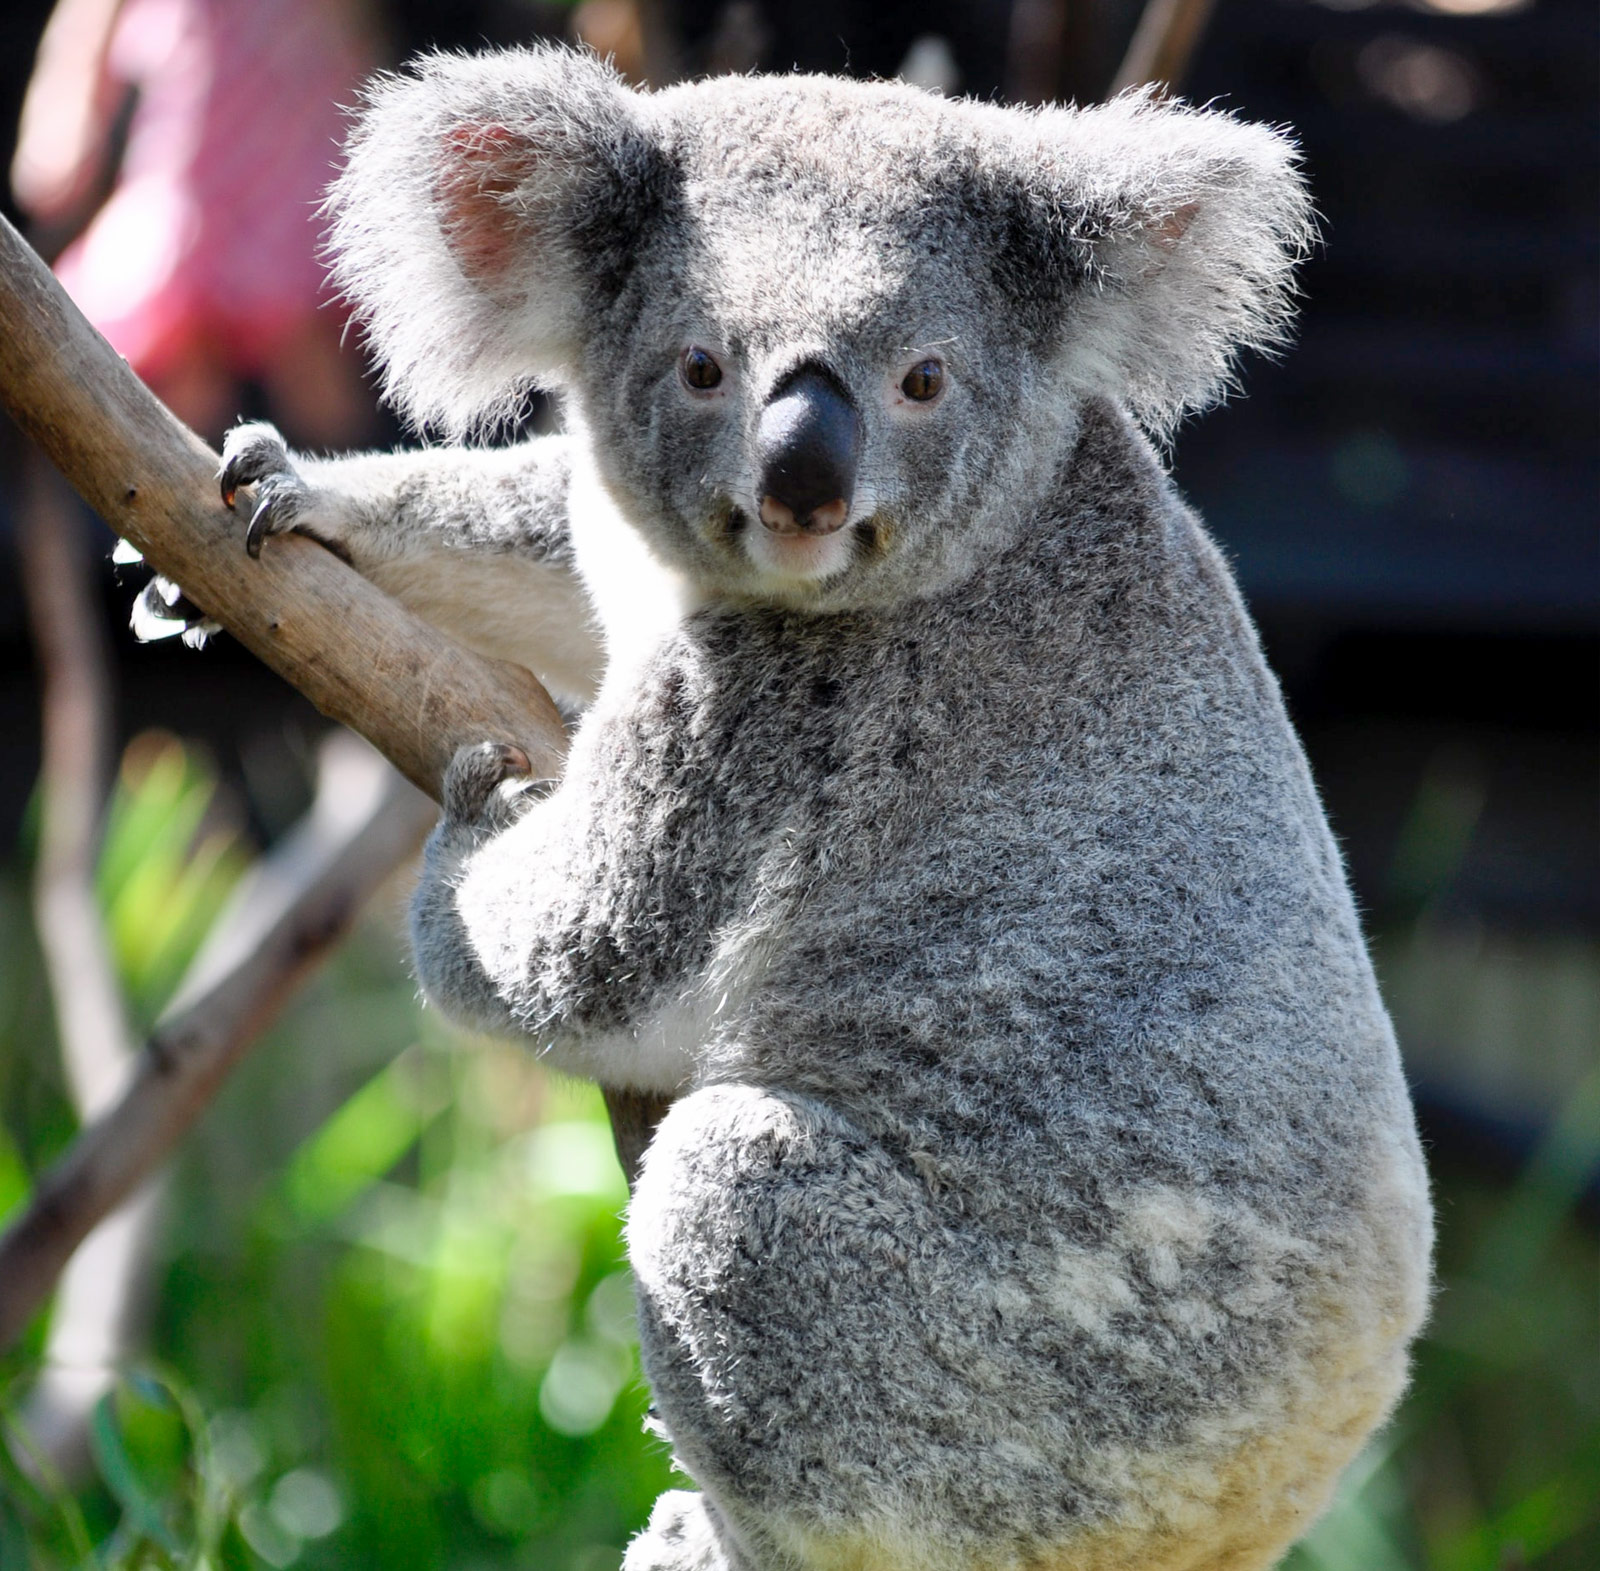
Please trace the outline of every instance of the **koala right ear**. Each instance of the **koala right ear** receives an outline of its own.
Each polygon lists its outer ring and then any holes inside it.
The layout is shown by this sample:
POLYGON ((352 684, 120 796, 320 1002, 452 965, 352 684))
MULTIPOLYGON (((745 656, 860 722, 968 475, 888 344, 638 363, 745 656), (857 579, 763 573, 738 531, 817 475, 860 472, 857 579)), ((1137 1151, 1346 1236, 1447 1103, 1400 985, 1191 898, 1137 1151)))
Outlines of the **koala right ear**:
POLYGON ((1315 219, 1293 142, 1280 131, 1159 98, 1148 88, 1089 109, 1047 109, 1021 119, 1006 111, 1021 157, 1012 178, 1028 199, 1036 281, 1046 299, 1054 282, 1064 309, 1064 370, 1079 389, 1121 402, 1152 432, 1164 436, 1184 413, 1208 406, 1232 385, 1236 358, 1242 349, 1271 350, 1283 342, 1293 318, 1294 270, 1316 237, 1315 219))
POLYGON ((458 436, 514 414, 530 386, 559 382, 581 351, 583 328, 619 289, 662 187, 659 152, 646 127, 642 100, 593 54, 548 47, 476 56, 436 54, 371 86, 349 144, 347 165, 329 192, 331 272, 365 329, 382 369, 384 396, 412 421, 458 436))

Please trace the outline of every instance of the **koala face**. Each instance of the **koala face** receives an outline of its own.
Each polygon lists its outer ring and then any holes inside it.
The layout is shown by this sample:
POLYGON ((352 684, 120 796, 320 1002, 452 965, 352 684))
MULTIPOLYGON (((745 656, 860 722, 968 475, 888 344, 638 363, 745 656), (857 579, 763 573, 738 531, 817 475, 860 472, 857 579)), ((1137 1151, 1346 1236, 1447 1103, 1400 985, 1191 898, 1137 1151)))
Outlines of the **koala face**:
MULTIPOLYGON (((971 178, 938 188, 925 172, 931 155, 948 165, 973 154, 942 127, 937 102, 909 92, 885 125, 883 95, 839 83, 794 86, 743 81, 695 115, 672 116, 660 155, 672 172, 671 203, 645 231, 631 276, 590 330, 567 385, 606 475, 630 516, 663 553, 721 592, 814 607, 853 604, 938 582, 970 558, 1008 459, 1062 425, 1040 383, 1048 348, 1008 299, 997 257, 973 251, 961 226, 972 221, 971 178), (878 168, 870 181, 845 178, 851 148, 875 137, 878 168)), ((690 90, 666 99, 689 109, 700 95, 690 90)))
POLYGON ((376 90, 331 200, 336 274, 366 321, 392 396, 413 418, 458 433, 507 413, 533 383, 560 388, 622 513, 660 555, 715 593, 827 610, 930 591, 1028 525, 1087 396, 1111 396, 1157 429, 1219 393, 1240 344, 1269 345, 1285 327, 1291 267, 1311 231, 1291 148, 1274 132, 1138 97, 1094 110, 1029 112, 941 100, 901 84, 810 78, 727 78, 639 95, 589 55, 544 49, 473 58, 438 56, 376 90))

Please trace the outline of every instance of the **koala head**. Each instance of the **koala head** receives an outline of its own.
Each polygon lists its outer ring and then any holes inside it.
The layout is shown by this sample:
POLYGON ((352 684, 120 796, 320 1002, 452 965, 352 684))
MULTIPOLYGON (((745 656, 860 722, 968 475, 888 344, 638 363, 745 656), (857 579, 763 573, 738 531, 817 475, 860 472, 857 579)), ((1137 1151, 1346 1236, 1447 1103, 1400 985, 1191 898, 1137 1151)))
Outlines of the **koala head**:
POLYGON ((1277 344, 1288 324, 1293 264, 1312 237, 1310 212, 1290 142, 1274 131, 1138 95, 1090 110, 1025 111, 939 99, 904 85, 803 77, 731 77, 637 94, 592 55, 547 48, 475 57, 435 56, 374 88, 330 200, 335 274, 366 324, 393 401, 415 421, 459 436, 512 413, 531 385, 560 389, 619 508, 662 556, 718 592, 826 609, 946 582, 1027 519, 1088 396, 1110 397, 1158 434, 1226 389, 1237 350, 1277 344))

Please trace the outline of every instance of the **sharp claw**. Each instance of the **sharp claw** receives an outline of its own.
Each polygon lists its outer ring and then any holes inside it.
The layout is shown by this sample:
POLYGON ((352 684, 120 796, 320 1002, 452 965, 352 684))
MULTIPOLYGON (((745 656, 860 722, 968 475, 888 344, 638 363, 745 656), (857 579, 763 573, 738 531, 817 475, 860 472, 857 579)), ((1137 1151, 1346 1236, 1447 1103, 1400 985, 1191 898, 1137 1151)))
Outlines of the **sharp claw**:
POLYGON ((245 547, 248 555, 253 559, 259 557, 263 541, 271 531, 271 503, 269 499, 264 499, 258 503, 247 527, 245 539, 245 547))

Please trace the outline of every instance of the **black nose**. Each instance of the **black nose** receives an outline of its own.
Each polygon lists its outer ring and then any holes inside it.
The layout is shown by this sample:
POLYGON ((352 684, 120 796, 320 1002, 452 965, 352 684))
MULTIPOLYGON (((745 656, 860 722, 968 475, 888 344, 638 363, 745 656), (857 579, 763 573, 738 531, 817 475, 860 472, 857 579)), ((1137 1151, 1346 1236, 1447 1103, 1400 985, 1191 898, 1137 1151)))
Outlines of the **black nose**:
POLYGON ((861 442, 861 419, 849 396, 832 376, 818 367, 803 367, 782 383, 761 415, 756 437, 756 458, 761 515, 768 528, 780 533, 829 533, 844 523, 853 494, 861 442))

